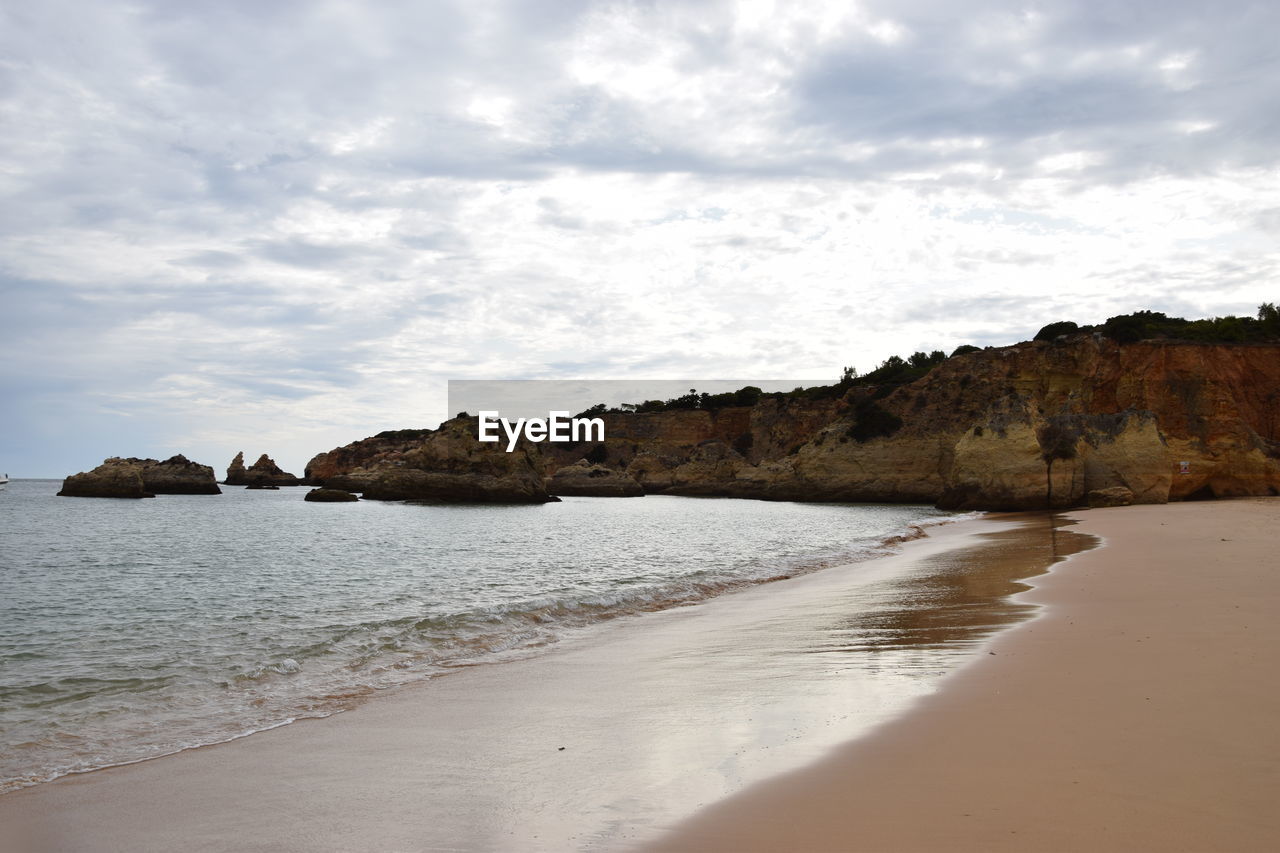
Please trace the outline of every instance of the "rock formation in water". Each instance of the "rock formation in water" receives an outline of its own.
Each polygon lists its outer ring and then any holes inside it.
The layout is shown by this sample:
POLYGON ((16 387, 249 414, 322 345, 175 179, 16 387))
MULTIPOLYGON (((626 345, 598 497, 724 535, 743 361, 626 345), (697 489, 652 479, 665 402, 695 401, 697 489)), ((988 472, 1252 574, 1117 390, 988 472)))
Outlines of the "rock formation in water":
POLYGON ((550 494, 558 496, 615 497, 635 497, 644 495, 644 489, 636 479, 629 475, 598 464, 594 464, 582 458, 577 463, 560 467, 548 481, 547 487, 550 494))
MULTIPOLYGON (((613 412, 605 415, 605 442, 537 445, 548 476, 585 458, 631 476, 648 493, 730 496, 785 500, 920 502, 958 509, 1035 509, 1085 505, 1094 492, 1096 501, 1121 500, 1125 490, 1135 503, 1251 495, 1280 495, 1280 343, 1210 344, 1157 339, 1123 344, 1097 334, 1081 334, 953 355, 916 382, 898 387, 856 385, 840 396, 763 396, 755 405, 642 413, 613 412)), ((388 433, 316 456, 307 467, 308 478, 324 482, 371 465, 396 467, 419 450, 430 430, 388 433)))
POLYGON ((144 488, 141 468, 132 461, 113 456, 92 470, 68 476, 57 496, 116 498, 146 498, 155 496, 144 488))
POLYGON ((478 442, 476 418, 454 418, 434 430, 409 431, 415 436, 407 439, 376 437, 314 457, 306 468, 309 483, 363 494, 364 499, 464 503, 542 503, 558 500, 547 492, 544 480, 544 462, 536 444, 522 442, 510 453, 499 444, 478 442))
POLYGON ((108 497, 133 498, 152 497, 157 494, 221 494, 211 467, 192 462, 180 454, 165 460, 111 457, 92 471, 69 476, 65 480, 59 496, 108 497))
POLYGON ((304 500, 310 502, 354 502, 359 500, 358 496, 350 492, 338 489, 320 488, 314 488, 305 495, 304 500))
POLYGON ((224 483, 230 485, 255 487, 280 486, 297 486, 302 484, 302 480, 290 473, 284 471, 264 452, 250 468, 245 469, 243 452, 239 452, 229 465, 224 483))
POLYGON ((231 485, 240 486, 247 485, 245 478, 246 472, 246 468, 244 464, 244 453, 242 451, 237 453, 228 467, 224 481, 224 485, 231 485))
POLYGON ((155 494, 221 494, 212 467, 188 460, 185 456, 179 454, 163 461, 148 459, 131 459, 125 461, 134 462, 141 467, 145 490, 155 494))

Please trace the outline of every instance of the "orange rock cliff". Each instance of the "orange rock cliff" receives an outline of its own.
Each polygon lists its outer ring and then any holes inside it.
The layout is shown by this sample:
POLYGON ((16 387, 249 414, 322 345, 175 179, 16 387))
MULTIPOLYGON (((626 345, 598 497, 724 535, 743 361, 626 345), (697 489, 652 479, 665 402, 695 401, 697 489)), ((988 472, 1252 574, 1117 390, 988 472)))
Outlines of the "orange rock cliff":
MULTIPOLYGON (((604 443, 522 445, 518 453, 549 476, 584 457, 630 475, 649 493, 729 496, 785 500, 923 502, 958 509, 1036 509, 1072 506, 1092 501, 1155 503, 1193 498, 1280 494, 1280 344, 1204 344, 1162 340, 1120 344, 1099 335, 1080 334, 1050 342, 1030 342, 952 356, 916 382, 891 390, 856 386, 839 398, 764 397, 752 407, 607 414, 604 443)), ((306 467, 306 481, 320 485, 337 478, 356 483, 414 461, 436 430, 404 430, 383 434, 317 455, 306 467)), ((456 433, 456 420, 440 427, 456 433)))

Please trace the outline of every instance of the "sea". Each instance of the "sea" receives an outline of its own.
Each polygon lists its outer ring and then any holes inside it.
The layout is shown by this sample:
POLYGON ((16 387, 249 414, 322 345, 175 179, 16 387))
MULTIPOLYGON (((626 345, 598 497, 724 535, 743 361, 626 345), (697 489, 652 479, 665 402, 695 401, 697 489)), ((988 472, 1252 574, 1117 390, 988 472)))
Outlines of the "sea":
POLYGON ((730 591, 880 556, 954 515, 925 506, 785 503, 662 496, 626 499, 568 498, 559 503, 527 506, 426 506, 392 502, 306 503, 304 487, 265 491, 225 487, 221 496, 168 496, 136 501, 56 497, 59 480, 15 480, 0 492, 0 791, 38 784, 67 774, 134 762, 350 709, 383 691, 478 666, 547 653, 571 635, 578 641, 607 621, 644 618, 646 612, 691 606, 730 591))

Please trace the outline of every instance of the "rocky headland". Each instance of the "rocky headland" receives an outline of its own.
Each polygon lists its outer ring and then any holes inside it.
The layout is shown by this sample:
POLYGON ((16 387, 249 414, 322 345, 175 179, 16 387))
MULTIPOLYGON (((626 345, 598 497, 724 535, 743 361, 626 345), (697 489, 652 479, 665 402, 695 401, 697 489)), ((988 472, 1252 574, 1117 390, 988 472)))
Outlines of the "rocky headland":
POLYGON ((306 481, 397 500, 451 494, 461 501, 492 494, 519 494, 544 500, 543 476, 552 484, 584 480, 583 470, 597 464, 638 483, 644 492, 811 501, 922 502, 957 509, 1021 510, 1255 495, 1280 495, 1280 344, 1145 340, 1126 342, 1089 332, 943 356, 921 378, 900 384, 848 382, 789 395, 763 395, 752 405, 642 412, 605 412, 605 441, 597 443, 521 445, 514 454, 476 440, 475 419, 454 419, 437 430, 392 431, 315 456, 307 466, 306 481))
POLYGON ((538 445, 523 441, 510 453, 498 444, 478 442, 476 418, 460 417, 447 421, 435 430, 412 430, 382 434, 314 457, 306 467, 306 479, 309 484, 360 493, 364 499, 483 503, 543 503, 559 500, 547 492, 544 476, 546 465, 538 445))
POLYGON ((303 485, 303 481, 291 473, 283 471, 267 454, 263 453, 252 466, 245 468, 243 452, 238 452, 228 467, 224 481, 224 485, 242 486, 257 488, 303 485))
POLYGON ((180 454, 165 460, 111 457, 91 471, 66 477, 58 496, 133 498, 153 497, 158 494, 221 494, 211 467, 192 462, 180 454))

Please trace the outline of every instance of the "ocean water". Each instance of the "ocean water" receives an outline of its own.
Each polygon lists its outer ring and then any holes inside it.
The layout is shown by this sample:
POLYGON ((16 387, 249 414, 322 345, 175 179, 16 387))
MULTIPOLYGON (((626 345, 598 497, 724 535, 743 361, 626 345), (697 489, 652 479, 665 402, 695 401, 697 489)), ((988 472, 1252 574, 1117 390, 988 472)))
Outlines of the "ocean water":
POLYGON ((307 504, 301 488, 259 492, 229 487, 222 496, 164 496, 142 501, 57 498, 58 481, 25 479, 0 490, 0 791, 75 772, 148 758, 346 709, 382 689, 472 666, 540 653, 569 634, 580 634, 603 621, 697 602, 733 589, 883 554, 902 538, 949 516, 930 507, 779 503, 651 496, 640 499, 571 498, 540 506, 416 506, 397 503, 307 504))

